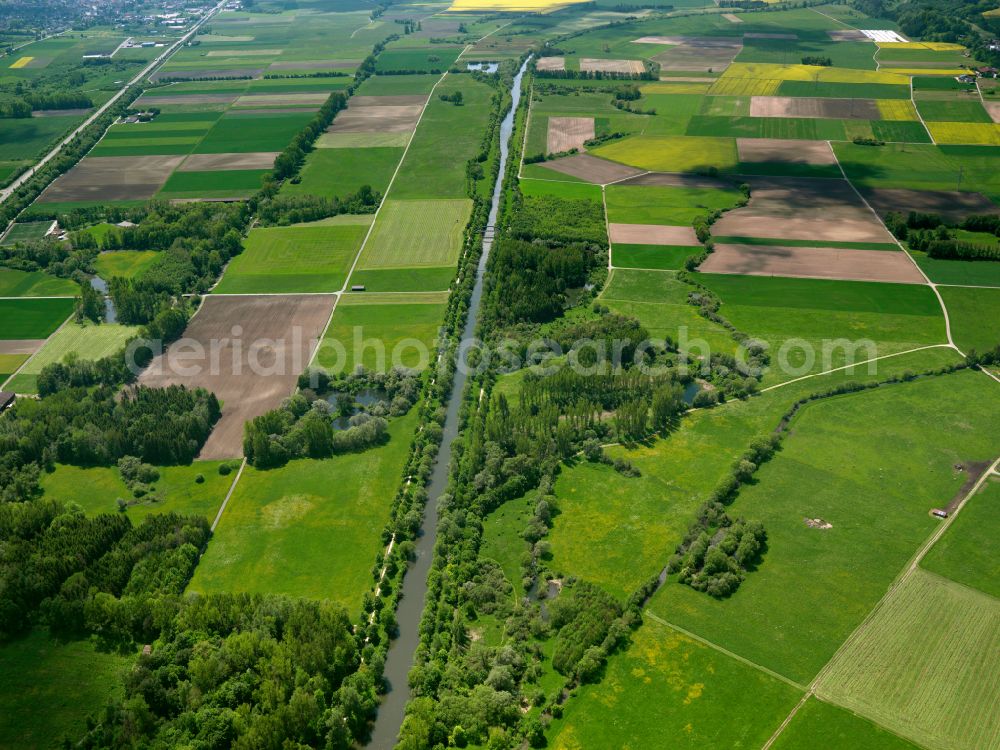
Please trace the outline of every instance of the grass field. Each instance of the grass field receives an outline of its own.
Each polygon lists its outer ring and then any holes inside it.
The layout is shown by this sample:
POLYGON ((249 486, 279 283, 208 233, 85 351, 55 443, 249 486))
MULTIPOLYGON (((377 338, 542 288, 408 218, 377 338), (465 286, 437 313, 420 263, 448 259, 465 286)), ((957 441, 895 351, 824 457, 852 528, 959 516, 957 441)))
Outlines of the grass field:
POLYGON ((668 338, 681 344, 681 349, 689 349, 693 345, 701 352, 707 348, 714 352, 735 353, 736 345, 728 331, 721 326, 700 316, 695 307, 687 303, 688 295, 695 288, 678 280, 675 273, 668 272, 649 272, 621 269, 615 269, 600 297, 601 301, 617 312, 637 317, 654 338, 668 338))
POLYGON ((716 209, 723 210, 735 207, 743 195, 736 188, 728 189, 610 185, 604 190, 608 221, 614 223, 651 224, 683 226, 690 226, 694 219, 716 209))
POLYGON ((890 594, 886 602, 834 661, 817 688, 819 695, 870 717, 888 728, 929 747, 942 750, 996 747, 1000 740, 1000 703, 996 701, 1000 663, 1000 601, 918 569, 890 594))
POLYGON ((523 195, 530 197, 550 196, 568 199, 601 201, 601 186, 587 183, 575 182, 550 181, 528 178, 520 180, 519 185, 523 195))
POLYGON ((443 321, 446 304, 446 294, 378 295, 366 293, 360 296, 345 296, 339 303, 316 356, 319 364, 337 372, 351 372, 358 363, 371 370, 385 371, 397 365, 407 367, 426 367, 434 358, 434 344, 443 321))
POLYGON ((401 49, 391 48, 387 49, 380 54, 376 65, 376 73, 383 73, 389 71, 412 71, 429 72, 433 70, 445 71, 452 65, 461 51, 461 47, 445 47, 441 45, 411 49, 401 49))
POLYGON ((295 135, 313 118, 314 112, 306 111, 301 114, 273 114, 250 117, 231 115, 222 117, 208 132, 194 150, 194 153, 239 153, 280 151, 284 149, 295 135))
POLYGON ((910 100, 910 92, 908 84, 852 83, 839 83, 815 81, 783 80, 777 90, 777 94, 781 96, 825 97, 834 98, 864 98, 882 100, 894 99, 899 100, 910 100))
POLYGON ((455 265, 459 259, 464 231, 471 212, 472 202, 467 199, 452 200, 387 200, 384 204, 360 259, 359 268, 365 269, 455 265))
MULTIPOLYGON (((800 411, 779 454, 757 471, 754 484, 744 487, 729 513, 763 521, 768 535, 768 549, 757 571, 750 574, 733 597, 720 601, 669 580, 649 604, 658 615, 796 681, 807 683, 862 620, 937 523, 928 512, 957 494, 965 475, 952 469, 955 463, 993 458, 1000 433, 1000 402, 994 398, 996 384, 976 372, 965 372, 811 403, 800 411), (803 522, 808 518, 821 518, 833 525, 828 531, 811 528, 803 522), (981 406, 971 413, 966 406, 972 402, 981 406)), ((927 633, 947 645, 946 627, 927 633)))
POLYGON ((703 172, 713 167, 721 171, 731 170, 737 163, 736 139, 707 137, 633 136, 592 150, 595 155, 644 169, 667 172, 703 172))
POLYGON ((29 242, 43 239, 45 237, 52 225, 52 221, 39 221, 35 222, 16 222, 3 236, 3 245, 12 245, 19 242, 29 242))
POLYGON ((74 282, 68 279, 56 277, 40 271, 29 272, 6 268, 0 268, 0 297, 19 297, 76 296, 79 292, 79 286, 74 282))
POLYGON ((846 364, 851 356, 858 361, 925 345, 945 342, 944 320, 935 296, 929 288, 919 285, 726 275, 699 274, 695 277, 717 294, 722 301, 720 313, 740 329, 769 343, 772 359, 772 372, 766 377, 783 379, 846 364))
POLYGON ((1000 521, 1000 479, 993 478, 988 480, 978 493, 968 501, 947 531, 922 560, 921 567, 957 582, 980 590, 1000 599, 1000 561, 993 552, 993 540, 1000 521))
POLYGON ((99 325, 69 323, 52 336, 9 384, 9 388, 19 393, 33 393, 37 391, 37 376, 46 365, 62 361, 71 354, 81 359, 96 360, 114 353, 122 347, 128 338, 137 335, 139 327, 107 323, 99 325))
POLYGON ((669 270, 678 270, 684 267, 684 263, 687 258, 700 251, 698 247, 651 245, 621 244, 614 244, 612 250, 612 264, 618 268, 635 268, 669 270))
POLYGON ((28 635, 0 646, 0 746, 8 748, 59 748, 62 737, 67 737, 75 743, 87 730, 87 717, 98 713, 109 700, 123 697, 122 681, 132 658, 98 651, 90 641, 56 642, 43 632, 33 632, 28 635))
POLYGON ((453 75, 444 79, 427 105, 390 193, 391 199, 464 198, 468 195, 466 169, 468 160, 478 155, 481 149, 484 129, 489 122, 492 106, 493 88, 466 75, 453 75), (452 95, 461 91, 463 98, 461 106, 440 99, 439 95, 452 95))
POLYGON ((1000 194, 1000 149, 981 146, 890 145, 874 148, 848 143, 835 143, 833 147, 839 161, 850 179, 857 184, 873 187, 926 189, 931 190, 978 190, 995 195, 1000 194))
POLYGON ((382 547, 379 534, 389 515, 391 502, 399 482, 417 420, 416 408, 405 416, 391 420, 388 444, 361 452, 320 460, 296 460, 281 468, 262 471, 247 467, 189 587, 194 592, 240 591, 283 594, 336 601, 353 615, 359 611, 364 593, 372 588, 371 564, 382 547))
POLYGON ((353 223, 342 222, 335 224, 305 224, 286 227, 253 228, 245 241, 243 252, 231 261, 218 285, 212 292, 239 294, 270 293, 323 292, 339 291, 345 283, 347 274, 368 229, 371 216, 343 217, 353 223))
POLYGON ((362 84, 355 93, 360 96, 383 96, 428 94, 440 78, 438 74, 417 74, 413 75, 376 75, 368 77, 362 84))
POLYGON ((978 99, 972 100, 959 100, 955 99, 943 100, 917 100, 917 106, 920 114, 925 121, 932 122, 967 123, 991 123, 992 120, 978 99))
POLYGON ((702 644, 648 617, 633 637, 633 642, 626 652, 612 657, 600 684, 585 686, 566 705, 563 718, 552 723, 548 746, 556 750, 583 750, 587 748, 636 748, 660 746, 668 736, 670 748, 743 748, 760 747, 802 695, 797 689, 702 644))
POLYGON ((150 514, 165 512, 200 515, 213 520, 235 476, 235 471, 223 476, 218 471, 221 461, 196 461, 189 465, 157 467, 160 477, 153 485, 153 492, 142 498, 134 498, 122 479, 118 469, 113 467, 80 467, 58 464, 53 472, 42 472, 41 483, 45 496, 79 504, 88 515, 119 512, 117 499, 121 498, 131 503, 126 512, 135 524, 150 514), (195 480, 199 474, 205 479, 200 483, 195 480))
POLYGON ((856 750, 861 747, 867 750, 918 750, 918 746, 846 710, 811 697, 799 710, 772 747, 776 750, 812 750, 821 747, 825 750, 856 750))
POLYGON ((51 142, 69 130, 82 119, 77 116, 56 116, 41 118, 23 118, 15 119, 7 118, 0 120, 0 161, 29 159, 41 154, 51 142))
POLYGON ((202 197, 242 197, 251 195, 260 189, 265 170, 222 170, 209 172, 195 171, 173 172, 157 195, 163 198, 202 197))
POLYGON ((330 198, 343 197, 357 192, 364 184, 383 194, 403 153, 403 148, 366 147, 362 148, 317 148, 309 154, 300 173, 300 182, 294 184, 289 181, 283 185, 282 192, 288 195, 308 194, 330 198))
POLYGON ((988 262, 933 259, 920 252, 910 251, 919 266, 933 282, 941 284, 952 284, 1000 287, 1000 263, 988 262))
POLYGON ((27 299, 0 299, 0 320, 4 321, 3 337, 7 339, 37 339, 46 338, 66 320, 74 309, 74 299, 27 299))
POLYGON ((1000 289, 983 289, 952 287, 940 287, 939 290, 948 309, 953 337, 957 345, 965 351, 975 349, 980 352, 990 350, 1000 344, 1000 289))
POLYGON ((22 354, 0 354, 0 385, 2 385, 10 375, 16 371, 27 358, 30 355, 22 354))
POLYGON ((156 251, 112 251, 99 254, 94 262, 97 274, 106 280, 114 276, 129 278, 136 278, 140 276, 154 264, 159 255, 156 251))
POLYGON ((443 291, 449 289, 457 271, 456 266, 441 266, 443 267, 391 268, 356 270, 351 274, 350 281, 351 286, 360 285, 365 286, 367 292, 424 292, 443 291))

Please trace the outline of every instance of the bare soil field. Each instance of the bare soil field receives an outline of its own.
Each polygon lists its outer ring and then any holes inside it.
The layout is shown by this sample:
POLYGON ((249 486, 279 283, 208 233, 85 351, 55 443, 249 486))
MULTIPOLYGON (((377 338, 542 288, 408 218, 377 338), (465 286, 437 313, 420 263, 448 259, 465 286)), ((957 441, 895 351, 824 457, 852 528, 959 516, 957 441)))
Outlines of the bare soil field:
POLYGON ((139 378, 139 384, 156 387, 178 384, 209 389, 223 402, 222 417, 203 447, 200 459, 238 458, 242 453, 243 426, 246 421, 274 408, 293 390, 298 374, 306 367, 328 321, 335 299, 335 295, 290 295, 260 296, 207 296, 182 338, 154 360, 139 378), (195 359, 190 352, 200 347, 205 357, 195 359), (213 348, 219 355, 211 357, 213 348))
POLYGON ((227 113, 226 117, 254 117, 262 115, 289 114, 299 114, 317 111, 320 107, 317 105, 308 105, 310 106, 287 107, 275 107, 248 109, 232 109, 227 113))
POLYGON ((232 104, 240 95, 236 93, 220 93, 218 94, 183 94, 156 96, 144 96, 139 98, 135 104, 137 108, 154 106, 169 105, 225 104, 232 104))
POLYGON ((0 339, 0 355, 32 354, 39 349, 46 341, 46 339, 12 339, 4 340, 0 339))
POLYGON ((737 15, 730 13, 725 13, 721 16, 732 23, 743 23, 742 19, 740 19, 737 15))
POLYGON ((994 123, 1000 123, 1000 102, 993 101, 989 102, 984 101, 983 105, 989 115, 994 123))
POLYGON ((187 157, 176 171, 184 172, 195 171, 223 171, 242 170, 271 169, 279 152, 253 152, 248 153, 195 154, 187 157))
POLYGON ((633 178, 622 181, 620 184, 634 186, 647 186, 678 187, 704 189, 722 189, 734 187, 735 182, 722 179, 704 176, 684 174, 651 172, 639 175, 633 178))
POLYGON ((536 69, 540 71, 561 71, 565 70, 565 58, 561 57, 542 57, 537 60, 536 65, 536 69))
POLYGON ((184 156, 167 156, 86 157, 69 171, 62 175, 47 188, 38 199, 40 203, 97 200, 130 200, 151 198, 166 181, 172 171, 180 164, 184 156))
POLYGON ((748 206, 727 212, 713 226, 713 233, 719 236, 734 236, 821 241, 890 243, 894 240, 845 180, 831 179, 749 177, 751 188, 751 198, 748 206))
POLYGON ((233 79, 259 78, 264 70, 263 66, 258 68, 191 69, 159 70, 150 76, 150 80, 155 82, 166 79, 189 80, 235 78, 233 79))
POLYGON ((660 36, 647 36, 634 41, 640 43, 674 45, 652 58, 661 65, 661 70, 674 71, 709 71, 720 72, 726 69, 743 47, 742 39, 734 37, 660 36))
POLYGON ((358 67, 360 60, 315 60, 311 61, 280 61, 271 63, 268 67, 269 70, 352 70, 358 67))
POLYGON ((642 174, 641 170, 606 160, 586 154, 578 154, 550 161, 543 162, 540 166, 596 184, 606 184, 642 174))
POLYGON ((770 162, 792 164, 830 165, 838 163, 828 141, 816 141, 772 139, 737 138, 738 157, 741 162, 770 162))
POLYGON ((880 120, 881 116, 876 102, 872 100, 769 96, 752 96, 750 104, 750 116, 787 118, 796 117, 834 119, 849 119, 880 120))
POLYGON ((908 189, 898 189, 878 188, 862 190, 866 199, 882 216, 891 211, 907 212, 912 211, 940 214, 947 221, 960 221, 970 214, 1000 214, 1000 208, 982 193, 959 191, 927 191, 908 189))
POLYGON ((644 72, 645 68, 644 63, 639 60, 613 60, 589 58, 580 58, 580 70, 586 72, 602 72, 615 73, 638 74, 644 72))
POLYGON ((332 133, 400 133, 412 131, 415 127, 427 98, 423 95, 398 95, 394 96, 356 96, 349 100, 347 109, 340 112, 327 132, 332 133))
POLYGON ((64 116, 82 116, 91 112, 93 108, 69 108, 65 109, 35 110, 31 112, 31 117, 36 118, 59 117, 64 116))
POLYGON ((664 245, 696 246, 700 245, 692 227, 681 226, 648 225, 636 224, 609 223, 609 235, 612 243, 631 244, 664 245))
POLYGON ((595 137, 594 117, 560 117, 550 116, 548 120, 547 139, 547 153, 560 153, 574 148, 582 149, 586 141, 595 137))
POLYGON ((700 271, 708 273, 866 281, 917 284, 924 283, 924 279, 914 264, 903 252, 815 247, 795 247, 719 244, 700 267, 700 271))
POLYGON ((859 30, 853 29, 844 29, 842 30, 828 30, 827 33, 833 41, 867 41, 868 37, 864 33, 859 30))
POLYGON ((247 94, 239 96, 235 103, 235 107, 287 106, 306 105, 323 105, 329 97, 329 94, 321 92, 292 92, 294 93, 261 94, 247 94))

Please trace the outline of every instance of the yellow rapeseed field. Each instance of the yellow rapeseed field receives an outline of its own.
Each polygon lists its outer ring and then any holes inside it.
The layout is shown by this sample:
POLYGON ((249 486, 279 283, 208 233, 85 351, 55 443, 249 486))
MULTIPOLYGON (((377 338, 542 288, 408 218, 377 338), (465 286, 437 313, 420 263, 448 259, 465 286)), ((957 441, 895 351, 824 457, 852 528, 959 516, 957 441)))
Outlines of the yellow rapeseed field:
POLYGON ((528 12, 549 13, 575 3, 584 2, 588 0, 453 0, 452 5, 447 9, 451 12, 528 12))
POLYGON ((992 123, 938 122, 928 122, 927 126, 936 143, 943 144, 1000 145, 1000 124, 992 123))
POLYGON ((34 60, 34 57, 28 56, 24 56, 19 59, 13 63, 8 67, 11 69, 18 69, 24 67, 34 60))
POLYGON ((909 71, 877 71, 794 64, 750 63, 734 63, 727 68, 711 93, 729 93, 714 90, 716 86, 728 79, 746 79, 814 81, 837 83, 909 84, 909 71))
POLYGON ((711 84, 705 83, 683 82, 674 83, 668 82, 659 82, 641 86, 640 88, 643 94, 703 94, 707 92, 711 84))
POLYGON ((916 121, 919 119, 916 111, 911 101, 907 100, 887 100, 881 99, 876 101, 879 112, 883 120, 906 121, 916 121))
POLYGON ((876 42, 880 48, 893 49, 924 49, 936 51, 958 51, 966 49, 963 45, 953 43, 935 42, 876 42))

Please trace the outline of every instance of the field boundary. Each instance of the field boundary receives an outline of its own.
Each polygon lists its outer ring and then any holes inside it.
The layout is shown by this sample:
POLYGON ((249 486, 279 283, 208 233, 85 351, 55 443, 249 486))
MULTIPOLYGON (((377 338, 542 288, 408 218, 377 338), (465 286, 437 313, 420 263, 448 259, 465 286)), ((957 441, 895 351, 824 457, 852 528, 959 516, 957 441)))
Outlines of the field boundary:
POLYGON ((222 503, 210 528, 213 533, 220 522, 223 514, 233 494, 247 464, 247 459, 244 457, 238 470, 222 503))
MULTIPOLYGON (((41 346, 20 364, 16 370, 12 373, 0 385, 1 388, 9 383, 33 360, 49 341, 52 337, 68 324, 73 318, 76 313, 72 313, 45 339, 45 343, 41 346)), ((24 298, 1 298, 4 299, 26 299, 24 298)), ((34 298, 26 298, 29 299, 36 299, 34 298)))
POLYGON ((643 613, 651 619, 688 637, 708 647, 785 683, 790 686, 806 692, 807 697, 809 688, 783 675, 735 653, 696 634, 670 622, 660 617, 647 608, 643 613))

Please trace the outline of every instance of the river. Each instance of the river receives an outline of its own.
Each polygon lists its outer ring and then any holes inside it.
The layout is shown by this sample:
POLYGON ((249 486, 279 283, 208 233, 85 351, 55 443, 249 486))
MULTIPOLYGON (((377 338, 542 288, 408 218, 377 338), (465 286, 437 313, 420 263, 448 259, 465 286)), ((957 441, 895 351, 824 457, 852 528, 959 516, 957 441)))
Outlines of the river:
MULTIPOLYGON (((409 696, 407 679, 419 641, 419 627, 427 591, 427 580, 431 565, 436 538, 438 516, 437 509, 439 498, 447 489, 452 443, 457 435, 460 408, 467 377, 461 367, 455 375, 451 396, 448 401, 442 441, 428 488, 429 499, 424 510, 421 533, 416 542, 416 558, 404 580, 400 602, 396 614, 400 634, 391 644, 387 653, 384 675, 389 688, 379 709, 368 747, 378 750, 388 750, 395 746, 409 696)), ((496 181, 481 255, 463 334, 463 341, 473 337, 483 292, 483 275, 492 244, 516 111, 520 101, 521 81, 527 65, 527 60, 514 78, 511 91, 512 106, 500 125, 500 167, 496 181)))

